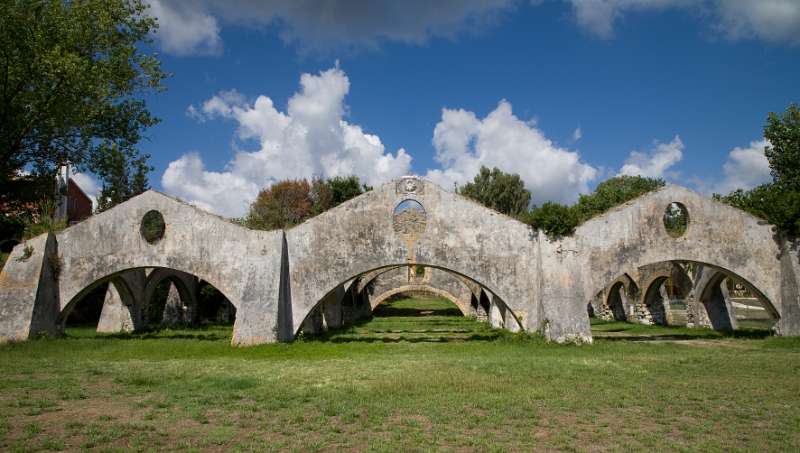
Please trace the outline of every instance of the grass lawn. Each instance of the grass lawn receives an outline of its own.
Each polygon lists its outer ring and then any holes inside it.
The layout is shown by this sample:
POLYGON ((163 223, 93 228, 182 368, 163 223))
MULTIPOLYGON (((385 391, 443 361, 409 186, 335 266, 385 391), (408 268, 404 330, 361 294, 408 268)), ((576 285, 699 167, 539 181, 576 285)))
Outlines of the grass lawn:
POLYGON ((132 335, 100 336, 88 329, 71 329, 64 339, 34 341, 0 347, 0 451, 59 450, 372 451, 800 451, 800 340, 766 337, 754 329, 733 337, 707 331, 596 322, 594 346, 566 346, 547 344, 535 337, 509 334, 458 316, 455 308, 439 300, 397 300, 380 309, 371 321, 313 340, 248 348, 229 347, 231 329, 227 326, 132 335))

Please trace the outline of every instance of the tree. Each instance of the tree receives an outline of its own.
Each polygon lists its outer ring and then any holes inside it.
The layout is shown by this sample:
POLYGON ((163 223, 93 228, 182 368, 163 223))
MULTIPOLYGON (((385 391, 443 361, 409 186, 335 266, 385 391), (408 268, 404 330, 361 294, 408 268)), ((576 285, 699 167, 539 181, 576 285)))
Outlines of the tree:
POLYGON ((541 207, 536 207, 524 216, 523 220, 535 228, 540 229, 551 236, 564 236, 572 234, 579 222, 578 213, 574 206, 568 206, 553 202, 546 202, 541 207))
POLYGON ((637 176, 617 176, 600 183, 591 194, 580 196, 576 207, 579 222, 583 222, 610 209, 633 199, 643 194, 657 189, 665 185, 665 181, 660 178, 652 178, 637 176))
POLYGON ((531 193, 524 187, 524 183, 518 174, 508 174, 497 168, 489 169, 483 165, 479 172, 474 178, 473 182, 468 183, 458 189, 458 193, 473 199, 486 206, 509 216, 518 217, 527 211, 531 198, 531 193))
POLYGON ((306 179, 299 180, 287 180, 275 183, 267 189, 261 191, 251 205, 246 224, 251 228, 269 230, 287 228, 300 223, 312 216, 312 200, 310 194, 310 185, 306 179))
POLYGON ((96 212, 102 212, 139 194, 149 189, 149 184, 147 174, 154 169, 147 162, 149 154, 141 155, 124 151, 117 147, 113 147, 99 155, 97 160, 94 164, 95 172, 102 181, 102 188, 97 200, 96 212))
POLYGON ((355 197, 372 188, 365 184, 361 184, 358 176, 348 176, 329 179, 314 178, 310 184, 306 179, 280 181, 261 191, 251 206, 247 217, 241 223, 249 228, 271 230, 291 227, 332 208, 343 202, 355 197))
POLYGON ((0 9, 0 87, 0 186, 5 186, 24 169, 36 174, 53 176, 60 165, 67 163, 80 170, 94 171, 100 156, 116 149, 129 156, 137 156, 136 146, 146 129, 159 121, 149 113, 141 96, 146 91, 162 89, 163 73, 155 56, 143 52, 140 43, 148 42, 157 25, 155 19, 147 15, 144 0, 9 0, 0 9))
POLYGON ((800 191, 800 107, 796 104, 790 104, 788 108, 780 115, 770 111, 764 130, 764 136, 770 143, 765 149, 765 154, 769 162, 774 182, 785 189, 800 191))
POLYGON ((372 187, 362 184, 357 176, 349 176, 345 177, 337 176, 327 180, 327 185, 330 187, 332 195, 332 208, 367 191, 372 190, 372 187))

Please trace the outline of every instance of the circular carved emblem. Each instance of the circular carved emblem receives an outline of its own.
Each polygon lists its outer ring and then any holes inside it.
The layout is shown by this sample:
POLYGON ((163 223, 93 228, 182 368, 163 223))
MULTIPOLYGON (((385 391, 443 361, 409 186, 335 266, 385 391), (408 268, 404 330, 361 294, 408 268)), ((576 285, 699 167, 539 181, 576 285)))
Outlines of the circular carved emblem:
POLYGON ((398 204, 394 210, 393 217, 393 228, 395 232, 409 239, 413 239, 417 237, 425 231, 427 219, 424 207, 417 200, 407 199, 398 204))
POLYGON ((412 177, 405 177, 401 179, 397 182, 396 189, 397 194, 417 195, 423 195, 424 187, 419 179, 416 177, 410 176, 412 177))

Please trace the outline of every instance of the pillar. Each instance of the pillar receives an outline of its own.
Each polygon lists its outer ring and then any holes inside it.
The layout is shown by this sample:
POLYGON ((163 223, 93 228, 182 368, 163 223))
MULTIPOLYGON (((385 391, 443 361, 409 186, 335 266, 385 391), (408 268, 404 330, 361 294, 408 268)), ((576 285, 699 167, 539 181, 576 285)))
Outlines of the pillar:
POLYGON ((102 333, 112 333, 131 332, 135 330, 135 314, 132 312, 134 308, 134 301, 129 299, 130 296, 123 288, 122 293, 114 282, 109 282, 99 322, 98 321, 97 332, 102 333), (125 300, 123 301, 123 293, 125 300))

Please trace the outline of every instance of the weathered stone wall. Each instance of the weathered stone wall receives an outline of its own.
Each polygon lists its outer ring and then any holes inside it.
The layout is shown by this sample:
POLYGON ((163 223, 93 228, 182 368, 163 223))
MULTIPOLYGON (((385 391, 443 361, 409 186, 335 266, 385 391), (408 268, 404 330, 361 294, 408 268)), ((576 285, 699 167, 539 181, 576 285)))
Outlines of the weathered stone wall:
MULTIPOLYGON (((307 318, 313 331, 317 319, 330 327, 361 315, 365 304, 345 303, 347 293, 355 301, 366 276, 379 275, 382 269, 420 265, 457 274, 471 294, 470 298, 494 324, 540 332, 552 341, 591 341, 586 303, 621 276, 630 275, 635 280, 649 264, 676 261, 698 263, 744 278, 779 319, 775 329, 782 335, 800 335, 800 254, 796 244, 784 242, 774 234, 771 226, 738 210, 703 197, 682 187, 670 186, 645 195, 583 224, 573 236, 557 239, 417 177, 407 177, 386 184, 284 232, 251 231, 156 192, 148 192, 54 235, 45 235, 17 245, 0 275, 0 340, 26 339, 40 332, 55 333, 74 302, 105 281, 121 282, 125 273, 147 268, 168 268, 208 281, 223 293, 237 309, 233 344, 244 345, 292 339, 307 318), (685 234, 676 239, 668 234, 661 219, 669 203, 678 201, 687 207, 691 219, 685 234), (164 238, 152 244, 147 242, 139 231, 143 215, 152 209, 161 213, 166 223, 164 238)), ((124 284, 114 285, 122 302, 127 298, 124 284)), ((131 322, 138 322, 136 308, 130 312, 131 322)))
MULTIPOLYGON (((540 312, 536 309, 537 235, 529 226, 490 210, 456 194, 447 192, 420 178, 407 178, 383 185, 287 231, 293 319, 296 328, 325 294, 342 282, 380 268, 413 264, 436 267, 461 274, 479 283, 501 297, 521 320, 525 328, 538 325, 540 312), (424 229, 419 221, 414 228, 395 230, 394 208, 406 200, 416 200, 425 210, 424 229)), ((588 322, 584 314, 582 321, 583 333, 588 334, 588 322)))
POLYGON ((582 253, 580 274, 584 276, 583 289, 586 302, 622 274, 635 274, 637 269, 650 264, 668 261, 695 262, 723 269, 747 281, 760 292, 780 316, 777 329, 787 335, 800 335, 800 325, 794 316, 788 314, 799 307, 796 283, 799 273, 791 266, 798 263, 797 250, 781 243, 770 225, 739 210, 701 196, 687 189, 676 186, 668 186, 662 189, 640 197, 587 222, 578 228, 574 236, 582 253), (672 202, 680 202, 688 209, 690 220, 685 234, 677 238, 670 237, 663 223, 664 210, 672 202))

